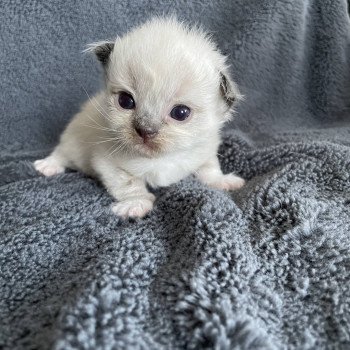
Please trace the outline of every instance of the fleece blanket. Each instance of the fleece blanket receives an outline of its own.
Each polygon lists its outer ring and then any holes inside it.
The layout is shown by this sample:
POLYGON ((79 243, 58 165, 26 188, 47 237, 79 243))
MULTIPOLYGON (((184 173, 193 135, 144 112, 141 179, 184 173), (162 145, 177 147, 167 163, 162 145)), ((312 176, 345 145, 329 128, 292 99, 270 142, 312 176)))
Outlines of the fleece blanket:
POLYGON ((350 349, 350 22, 346 0, 245 0, 192 1, 140 0, 34 1, 3 0, 0 5, 0 127, 0 349, 350 349), (85 90, 91 95, 103 84, 100 67, 92 57, 81 54, 86 43, 119 35, 153 15, 170 13, 189 22, 200 22, 214 37, 222 51, 229 55, 231 70, 245 97, 239 107, 234 121, 227 126, 219 153, 224 173, 234 171, 247 180, 247 185, 237 192, 227 193, 210 189, 191 177, 169 187, 156 190, 157 201, 154 211, 144 220, 122 221, 110 212, 111 198, 97 181, 74 171, 50 178, 41 177, 33 170, 32 161, 49 153, 65 125, 86 98, 85 90))

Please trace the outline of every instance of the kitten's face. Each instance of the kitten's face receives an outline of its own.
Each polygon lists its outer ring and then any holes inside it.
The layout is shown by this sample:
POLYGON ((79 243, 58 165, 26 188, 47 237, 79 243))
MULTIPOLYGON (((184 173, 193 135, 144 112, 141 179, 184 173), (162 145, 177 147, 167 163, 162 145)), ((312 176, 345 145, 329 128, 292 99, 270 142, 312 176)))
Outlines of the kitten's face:
POLYGON ((191 67, 190 62, 172 63, 161 66, 157 56, 154 62, 146 62, 141 58, 130 60, 124 63, 119 62, 117 69, 110 68, 108 76, 108 99, 110 114, 110 124, 127 148, 148 155, 158 153, 175 151, 189 148, 200 142, 217 128, 219 122, 214 113, 219 95, 219 83, 217 79, 215 84, 209 84, 196 71, 195 67, 191 67))
POLYGON ((206 144, 214 138, 224 120, 228 117, 231 103, 226 95, 230 89, 231 99, 239 94, 234 85, 228 86, 227 76, 223 87, 222 72, 225 68, 225 60, 215 49, 212 44, 199 32, 190 32, 174 21, 164 21, 159 24, 159 20, 142 26, 121 39, 117 39, 112 47, 112 51, 105 64, 107 85, 106 95, 109 113, 108 122, 117 135, 118 142, 124 150, 150 157, 163 153, 187 149, 206 144))

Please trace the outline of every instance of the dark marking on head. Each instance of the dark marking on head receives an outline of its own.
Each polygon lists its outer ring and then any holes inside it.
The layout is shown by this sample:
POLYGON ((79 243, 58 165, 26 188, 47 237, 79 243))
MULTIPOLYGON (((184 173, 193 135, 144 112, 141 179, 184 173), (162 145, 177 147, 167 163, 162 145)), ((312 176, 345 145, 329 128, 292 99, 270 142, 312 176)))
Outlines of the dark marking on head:
POLYGON ((112 42, 104 42, 104 43, 100 45, 95 47, 93 51, 100 62, 101 62, 103 66, 106 66, 108 63, 110 55, 114 48, 114 43, 112 42))
POLYGON ((220 72, 220 90, 223 97, 228 106, 231 107, 235 101, 236 99, 235 93, 234 89, 233 84, 231 81, 224 73, 220 72))

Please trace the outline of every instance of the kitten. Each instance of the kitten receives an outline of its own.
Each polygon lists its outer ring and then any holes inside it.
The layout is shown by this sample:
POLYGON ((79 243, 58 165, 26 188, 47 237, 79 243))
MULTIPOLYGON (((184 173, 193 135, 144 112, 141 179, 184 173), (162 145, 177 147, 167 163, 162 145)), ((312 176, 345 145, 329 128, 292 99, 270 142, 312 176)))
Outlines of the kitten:
POLYGON ((236 85, 229 76, 226 60, 209 37, 200 28, 190 28, 174 19, 155 18, 114 41, 104 41, 91 44, 87 50, 95 54, 104 67, 106 80, 105 89, 83 105, 81 111, 74 117, 61 136, 59 144, 49 156, 34 163, 35 169, 47 177, 64 172, 65 168, 75 169, 99 178, 116 201, 111 209, 120 217, 144 217, 152 208, 156 197, 147 190, 146 183, 152 187, 170 185, 193 173, 205 184, 219 189, 234 190, 244 185, 244 180, 233 174, 224 175, 220 169, 217 152, 220 141, 220 130, 226 120, 230 119, 233 105, 241 96, 236 85))

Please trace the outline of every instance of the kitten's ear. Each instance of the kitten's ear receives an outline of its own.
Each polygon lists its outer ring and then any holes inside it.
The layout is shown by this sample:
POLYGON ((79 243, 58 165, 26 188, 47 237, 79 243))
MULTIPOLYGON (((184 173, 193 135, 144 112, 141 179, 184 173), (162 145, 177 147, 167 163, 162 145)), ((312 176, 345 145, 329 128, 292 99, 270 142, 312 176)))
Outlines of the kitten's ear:
POLYGON ((97 59, 101 62, 103 66, 106 66, 108 62, 110 55, 114 48, 114 42, 112 41, 99 41, 101 42, 97 42, 89 44, 88 45, 84 52, 92 52, 96 55, 97 59))
POLYGON ((243 97, 240 93, 237 85, 233 82, 228 73, 226 69, 224 69, 220 71, 220 90, 221 94, 227 105, 229 109, 233 107, 234 104, 243 98, 243 97))

